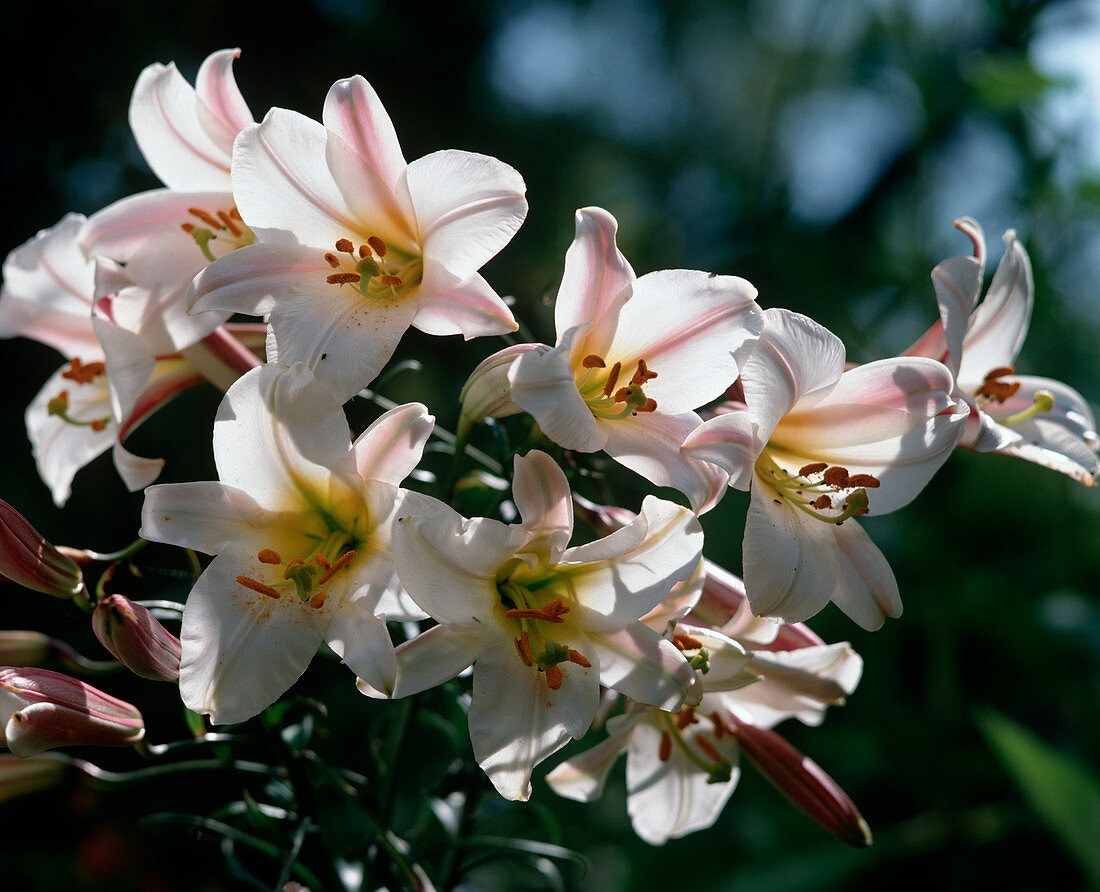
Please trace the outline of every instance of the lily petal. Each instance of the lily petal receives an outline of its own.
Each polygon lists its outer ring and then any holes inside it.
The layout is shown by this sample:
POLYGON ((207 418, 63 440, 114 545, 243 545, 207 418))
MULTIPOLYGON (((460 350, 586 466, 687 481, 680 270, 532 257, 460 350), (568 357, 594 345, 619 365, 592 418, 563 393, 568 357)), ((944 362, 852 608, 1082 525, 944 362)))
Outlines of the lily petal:
POLYGON ((670 642, 640 622, 635 622, 618 631, 600 634, 591 634, 590 639, 599 660, 601 685, 617 690, 634 701, 671 711, 679 709, 695 676, 693 670, 681 652, 670 642))
POLYGON ((382 183, 396 194, 407 165, 391 120, 373 88, 362 76, 356 76, 336 81, 327 93, 322 120, 325 127, 335 132, 357 152, 377 174, 382 183))
POLYGON ((139 535, 149 540, 174 544, 212 555, 226 549, 233 540, 239 537, 242 528, 261 531, 265 522, 263 512, 246 493, 216 481, 203 481, 183 484, 165 484, 153 486, 146 489, 139 535))
POLYGON ((240 57, 240 49, 234 48, 213 52, 202 62, 196 77, 195 92, 199 102, 198 113, 200 122, 209 135, 217 144, 231 148, 233 140, 242 129, 252 123, 254 119, 238 88, 233 73, 233 61, 240 57))
POLYGON ((434 429, 435 417, 427 413, 427 407, 419 403, 409 403, 389 410, 372 423, 356 440, 353 445, 358 472, 363 478, 384 481, 396 486, 419 464, 424 446, 434 429))
POLYGON ((516 456, 514 461, 513 498, 529 538, 523 547, 523 551, 532 553, 551 563, 558 562, 567 547, 573 531, 573 506, 571 490, 563 472, 548 454, 534 450, 524 456, 516 456))

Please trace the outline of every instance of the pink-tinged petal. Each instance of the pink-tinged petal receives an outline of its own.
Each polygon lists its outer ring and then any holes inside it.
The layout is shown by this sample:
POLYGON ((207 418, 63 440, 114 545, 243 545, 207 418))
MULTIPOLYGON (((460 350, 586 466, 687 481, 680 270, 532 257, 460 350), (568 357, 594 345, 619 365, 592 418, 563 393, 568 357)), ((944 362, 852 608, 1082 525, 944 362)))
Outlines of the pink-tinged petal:
POLYGON ((325 101, 322 120, 325 127, 335 132, 362 157, 391 191, 396 192, 407 165, 391 120, 373 88, 363 77, 357 75, 336 81, 330 89, 325 101))
POLYGON ((599 661, 599 680, 602 685, 613 688, 636 702, 657 707, 664 710, 678 710, 695 678, 694 671, 684 656, 673 644, 651 629, 639 622, 634 622, 619 631, 589 634, 591 645, 599 661))
POLYGON ((599 451, 606 442, 606 435, 578 391, 569 357, 571 344, 579 329, 572 329, 561 337, 557 346, 546 352, 531 351, 518 356, 509 368, 508 377, 512 387, 512 400, 524 410, 532 415, 545 435, 563 448, 584 452, 599 451))
POLYGON ((344 602, 335 614, 325 633, 325 641, 351 670, 373 688, 389 693, 393 691, 396 677, 396 663, 393 645, 386 626, 386 622, 359 604, 344 602))
POLYGON ((444 267, 459 280, 466 280, 507 244, 523 222, 527 212, 524 180, 512 167, 490 156, 455 150, 444 150, 427 155, 408 165, 407 182, 415 211, 423 253, 444 267))
POLYGON ((1053 401, 1052 407, 1037 414, 1034 418, 1065 429, 1069 433, 1083 441, 1086 446, 1094 451, 1100 447, 1100 438, 1097 433, 1095 420, 1091 407, 1081 394, 1071 387, 1061 382, 1043 377, 1020 375, 1001 378, 1007 383, 1019 383, 1020 387, 1014 394, 1001 403, 991 403, 985 407, 985 411, 998 421, 1020 431, 1025 421, 1008 421, 1013 416, 1033 408, 1037 400, 1044 401, 1038 394, 1048 394, 1053 401))
POLYGON ((248 495, 214 480, 193 483, 156 485, 146 489, 140 534, 142 538, 188 548, 212 555, 220 552, 241 536, 261 532, 265 521, 265 514, 248 495))
POLYGON ((240 49, 233 48, 214 52, 206 58, 200 67, 196 77, 195 90, 199 103, 197 111, 201 124, 214 142, 230 151, 236 135, 245 127, 254 122, 253 116, 238 88, 233 73, 233 61, 240 57, 240 49))
POLYGON ((617 220, 609 213, 597 206, 576 211, 576 236, 566 254, 565 269, 555 304, 555 324, 559 339, 568 331, 586 323, 592 323, 592 328, 573 344, 577 362, 591 352, 604 357, 615 332, 616 321, 625 302, 631 297, 635 273, 616 245, 617 220))
POLYGON ((608 730, 615 729, 607 739, 577 755, 562 762, 547 774, 546 781, 556 794, 577 801, 586 802, 593 801, 601 795, 609 774, 616 761, 626 751, 633 728, 641 717, 643 710, 637 709, 628 714, 616 717, 608 722, 608 730))
POLYGON ((681 446, 682 451, 693 458, 716 465, 729 475, 729 485, 746 492, 751 484, 755 462, 758 456, 759 445, 751 413, 746 410, 733 410, 709 419, 689 433, 681 446))
POLYGON ((389 410, 372 423, 353 443, 357 469, 361 477, 390 483, 397 487, 420 462, 424 446, 434 429, 435 419, 421 403, 409 403, 389 410))
POLYGON ((700 560, 691 576, 673 586, 669 593, 658 605, 641 617, 640 621, 655 631, 663 633, 673 624, 691 612, 698 601, 703 587, 705 575, 704 568, 706 560, 700 560))
MULTIPOLYGON (((182 354, 187 363, 201 373, 204 378, 215 386, 224 391, 245 373, 262 364, 261 358, 224 327, 220 325, 199 341, 184 349, 182 354)), ((259 349, 263 350, 263 342, 260 338, 259 349)))
POLYGON ((315 284, 284 293, 270 314, 269 361, 287 364, 302 362, 343 402, 355 395, 375 378, 389 360, 415 314, 415 306, 399 298, 365 300, 349 286, 330 285, 322 280, 315 284))
POLYGON ((42 231, 9 254, 3 263, 3 285, 0 291, 0 338, 23 336, 51 346, 70 358, 79 355, 87 360, 101 352, 91 325, 91 306, 95 288, 94 265, 86 260, 79 247, 78 234, 85 222, 83 215, 69 214, 53 227, 42 231))
POLYGON ((129 109, 129 121, 136 140, 147 162, 159 179, 168 187, 179 191, 228 190, 232 142, 215 141, 207 131, 199 114, 199 101, 195 91, 180 74, 173 63, 166 65, 156 63, 143 70, 135 86, 129 109))
POLYGON ((843 343, 833 334, 806 316, 780 309, 764 310, 765 328, 753 351, 743 365, 741 379, 748 409, 757 426, 758 450, 769 440, 776 424, 802 399, 807 407, 825 394, 839 379, 844 369, 845 352, 843 343))
POLYGON ((88 257, 104 256, 121 263, 129 263, 149 242, 170 236, 179 243, 180 249, 195 259, 197 268, 205 265, 206 261, 194 239, 181 228, 185 223, 201 226, 201 221, 189 212, 193 208, 212 213, 234 207, 232 193, 226 190, 180 192, 167 189, 159 189, 128 196, 91 215, 79 232, 79 244, 88 257))
POLYGON ((98 316, 92 321, 104 350, 107 380, 110 386, 112 411, 114 418, 125 419, 132 411, 149 382, 156 366, 156 357, 143 338, 133 332, 120 327, 98 316))
POLYGON ((850 520, 839 526, 833 526, 840 555, 842 579, 831 599, 846 615, 867 631, 873 631, 880 627, 886 618, 896 618, 902 615, 902 606, 897 583, 888 562, 861 526, 850 520))
POLYGON ((865 847, 871 844, 871 832, 855 805, 839 786, 815 763, 797 750, 776 733, 739 720, 735 713, 727 713, 727 717, 736 727, 735 734, 743 752, 790 801, 823 827, 846 843, 856 847, 865 847))
POLYGON ((240 214, 261 241, 286 241, 290 232, 300 245, 316 249, 321 262, 325 251, 332 251, 337 240, 345 237, 359 243, 374 235, 408 249, 413 235, 391 192, 351 146, 317 122, 295 112, 276 108, 269 111, 261 124, 248 126, 236 140, 233 157, 233 184, 240 214), (371 221, 372 231, 362 232, 362 221, 371 221))
POLYGON ((514 474, 512 487, 513 499, 518 509, 524 531, 529 535, 522 548, 523 552, 532 553, 548 563, 557 563, 567 547, 573 531, 573 507, 571 491, 565 475, 555 462, 544 452, 533 450, 525 456, 516 456, 514 460, 514 474))
POLYGON ((213 443, 215 459, 222 482, 246 492, 264 509, 283 512, 289 506, 315 505, 321 495, 328 497, 338 470, 353 473, 354 461, 350 449, 350 433, 339 402, 300 364, 287 369, 265 364, 242 377, 226 394, 215 418, 213 443))
POLYGON ((332 271, 320 252, 310 249, 278 250, 263 244, 254 244, 239 249, 221 257, 201 271, 191 284, 187 298, 192 314, 215 310, 267 316, 276 304, 276 298, 288 293, 304 291, 312 286, 323 297, 339 287, 328 285, 324 278, 332 271))
POLYGON ((599 705, 599 686, 594 670, 569 665, 560 688, 554 691, 548 687, 543 673, 525 666, 519 661, 511 638, 493 631, 488 633, 485 647, 474 665, 469 727, 475 757, 499 793, 506 799, 525 800, 530 797, 530 776, 534 767, 563 746, 572 737, 581 737, 589 728, 599 705))
POLYGON ((331 618, 328 611, 316 610, 290 593, 274 599, 239 585, 236 577, 249 568, 260 545, 255 541, 240 540, 221 552, 205 570, 188 596, 181 629, 182 652, 179 687, 185 705, 193 711, 208 714, 216 724, 241 723, 271 704, 303 674, 321 642, 331 618))
MULTIPOLYGON (((709 783, 710 778, 674 741, 665 760, 660 759, 663 732, 667 734, 665 721, 654 711, 652 719, 638 723, 631 738, 626 773, 629 813, 633 828, 640 838, 653 845, 662 845, 667 841, 712 825, 726 804, 739 779, 736 744, 726 735, 713 742, 732 767, 730 780, 720 783, 709 783)), ((707 758, 698 750, 699 758, 707 758)))
POLYGON ((625 373, 640 358, 658 376, 645 384, 645 395, 656 400, 659 410, 670 415, 690 411, 719 397, 739 375, 739 359, 744 359, 764 324, 755 301, 756 289, 744 279, 696 271, 668 270, 646 274, 635 283, 633 296, 623 305, 612 344, 607 348, 609 360, 623 360, 625 373))
POLYGON ((438 621, 466 634, 495 623, 494 611, 501 607, 496 578, 499 568, 511 559, 526 537, 522 530, 485 518, 465 519, 441 502, 441 507, 431 515, 399 518, 393 530, 394 557, 399 577, 408 592, 418 605, 438 621))
MULTIPOLYGON (((397 675, 392 697, 399 698, 413 695, 437 686, 453 678, 470 666, 478 656, 482 647, 481 635, 467 635, 452 631, 444 626, 435 626, 396 648, 397 675)), ((361 693, 376 698, 382 693, 360 680, 357 684, 361 693)))
POLYGON ((673 503, 647 496, 637 517, 625 527, 597 541, 566 550, 559 568, 563 573, 563 583, 572 588, 583 615, 583 627, 594 632, 613 632, 625 627, 650 611, 668 594, 673 584, 690 577, 700 559, 703 537, 698 521, 689 510, 673 503))
POLYGON ((117 439, 112 448, 112 459, 117 472, 129 491, 134 492, 140 491, 155 481, 159 476, 165 464, 164 459, 152 459, 139 456, 126 449, 117 439))
POLYGON ((63 507, 71 492, 71 484, 76 472, 112 446, 117 434, 117 425, 112 421, 108 387, 103 376, 90 383, 74 387, 70 381, 61 376, 70 367, 66 366, 53 374, 28 406, 25 415, 26 428, 40 477, 49 488, 56 504, 63 507), (49 412, 49 403, 63 392, 69 395, 69 416, 79 421, 103 420, 106 425, 100 430, 94 430, 91 426, 72 424, 49 412))
POLYGON ((516 330, 518 326, 510 309, 481 275, 476 273, 461 281, 456 278, 433 258, 428 256, 425 260, 424 282, 416 294, 416 313, 412 322, 414 327, 430 335, 461 335, 467 340, 474 337, 505 334, 516 330))
POLYGON ((597 422, 608 437, 603 449, 616 461, 658 486, 669 486, 685 494, 696 514, 705 513, 718 502, 726 490, 728 476, 722 468, 681 451, 681 447, 688 435, 701 424, 699 417, 693 413, 667 415, 659 412, 643 413, 621 420, 597 422))
MULTIPOLYGON (((836 644, 774 652, 754 651, 748 668, 762 677, 760 681, 737 691, 736 700, 738 710, 750 714, 754 725, 769 728, 788 718, 797 718, 805 724, 815 726, 822 723, 827 706, 843 704, 846 696, 854 690, 861 676, 863 661, 846 642, 836 644)), ((708 672, 707 689, 712 689, 708 672)))
POLYGON ((995 449, 997 453, 1016 457, 1062 473, 1087 486, 1094 486, 1100 470, 1100 461, 1093 450, 1084 441, 1056 423, 1037 418, 1016 425, 1009 432, 1009 438, 995 449))
POLYGON ((1013 364, 1025 339, 1032 310, 1034 291, 1033 277, 1029 257, 1013 231, 1009 230, 1004 237, 1006 249, 983 300, 971 317, 964 344, 961 364, 957 376, 961 386, 980 385, 987 373, 1013 364))

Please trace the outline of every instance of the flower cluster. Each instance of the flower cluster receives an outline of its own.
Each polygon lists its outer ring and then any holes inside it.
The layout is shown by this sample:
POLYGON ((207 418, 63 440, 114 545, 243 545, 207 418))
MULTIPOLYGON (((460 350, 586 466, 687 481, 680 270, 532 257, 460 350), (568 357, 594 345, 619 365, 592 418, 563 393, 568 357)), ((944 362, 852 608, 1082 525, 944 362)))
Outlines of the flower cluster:
MULTIPOLYGON (((898 581, 858 518, 896 511, 915 499, 956 447, 1015 455, 1094 484, 1099 443, 1087 402, 1066 384, 1015 374, 1034 294, 1027 254, 1013 232, 983 302, 984 236, 972 220, 957 221, 975 249, 933 270, 940 320, 903 355, 852 364, 840 339, 808 316, 761 305, 746 279, 690 269, 636 273, 617 245, 617 220, 604 208, 580 208, 554 307, 554 344, 508 342, 473 369, 462 391, 458 435, 437 430, 429 393, 423 403, 393 405, 355 436, 343 404, 367 397, 410 325, 427 335, 502 336, 519 330, 511 308, 478 272, 515 234, 528 213, 522 176, 501 160, 460 150, 439 151, 408 163, 380 99, 362 76, 335 82, 318 120, 275 107, 257 123, 233 81, 233 49, 210 55, 191 87, 172 65, 150 65, 135 86, 129 118, 139 147, 165 188, 125 198, 86 219, 72 214, 12 252, 4 265, 0 334, 33 338, 58 349, 66 361, 27 408, 26 423, 41 477, 62 506, 79 469, 109 448, 125 485, 145 492, 139 537, 203 554, 175 637, 149 610, 98 584, 89 593, 80 571, 114 557, 54 548, 8 505, 0 516, 0 573, 27 587, 80 602, 109 652, 140 676, 178 684, 184 706, 219 725, 243 723, 273 706, 300 678, 321 648, 351 669, 346 683, 371 699, 398 700, 449 684, 466 710, 473 757, 503 798, 528 799, 535 766, 590 731, 599 742, 559 763, 546 779, 558 794, 585 801, 598 795, 618 754, 627 752, 628 814, 639 837, 656 844, 713 824, 736 785, 744 755, 812 818, 854 846, 871 841, 862 816, 833 780, 771 729, 788 718, 814 726, 856 689, 863 663, 848 643, 827 644, 802 624, 832 602, 865 631, 902 614, 898 581), (206 381, 226 391, 211 428, 218 481, 153 484, 165 462, 132 455, 122 441, 178 392, 206 381), (704 517, 730 487, 749 491, 742 579, 704 558, 704 517), (528 415, 526 446, 497 460, 467 446, 483 421, 528 415), (591 488, 604 454, 662 492, 626 511, 605 486, 591 488), (461 491, 491 477, 490 517, 460 514, 461 491), (453 453, 452 474, 425 474, 425 451, 441 443, 453 453)), ((59 672, 0 669, 5 743, 20 757, 65 744, 143 743, 139 711, 59 672)))

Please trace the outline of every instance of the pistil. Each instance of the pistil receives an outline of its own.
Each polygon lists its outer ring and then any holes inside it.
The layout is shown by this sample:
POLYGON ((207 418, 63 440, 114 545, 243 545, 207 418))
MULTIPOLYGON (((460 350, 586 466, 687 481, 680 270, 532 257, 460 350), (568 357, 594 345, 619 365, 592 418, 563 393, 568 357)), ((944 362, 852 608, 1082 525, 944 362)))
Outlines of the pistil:
POLYGON ((757 461, 756 472, 789 504, 818 520, 839 525, 851 517, 868 513, 867 489, 880 487, 880 481, 871 474, 851 474, 843 466, 830 466, 825 462, 815 462, 802 466, 797 475, 782 470, 765 449, 757 461), (839 509, 835 502, 843 498, 839 509))

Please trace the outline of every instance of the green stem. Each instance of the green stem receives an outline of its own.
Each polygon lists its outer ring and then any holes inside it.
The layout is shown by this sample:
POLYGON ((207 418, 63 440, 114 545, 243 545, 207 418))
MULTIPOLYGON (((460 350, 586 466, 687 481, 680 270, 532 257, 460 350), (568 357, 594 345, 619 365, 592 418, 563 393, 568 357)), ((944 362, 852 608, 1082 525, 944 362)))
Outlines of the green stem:
POLYGON ((84 760, 74 759, 70 763, 93 781, 95 785, 107 788, 114 786, 122 786, 154 779, 177 773, 208 770, 232 771, 269 777, 286 778, 286 772, 262 763, 237 760, 227 763, 217 759, 189 760, 158 765, 126 772, 110 772, 84 760))

